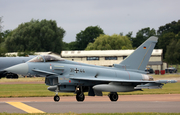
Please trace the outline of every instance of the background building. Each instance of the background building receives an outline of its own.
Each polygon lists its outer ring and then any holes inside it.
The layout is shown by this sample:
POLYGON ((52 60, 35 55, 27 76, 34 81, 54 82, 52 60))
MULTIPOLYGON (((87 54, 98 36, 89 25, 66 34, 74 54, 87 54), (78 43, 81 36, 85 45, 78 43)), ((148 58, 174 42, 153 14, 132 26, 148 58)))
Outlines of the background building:
MULTIPOLYGON (((61 54, 54 53, 50 51, 48 52, 35 52, 34 55, 54 55, 59 57, 60 55, 61 54)), ((16 56, 14 57, 18 56, 18 52, 13 52, 9 53, 6 53, 6 55, 11 56, 16 56)))
MULTIPOLYGON (((83 51, 62 51, 61 54, 61 57, 65 59, 82 63, 90 64, 94 65, 107 66, 113 66, 113 64, 118 64, 122 61, 135 50, 95 50, 87 51, 81 50, 83 51)), ((153 70, 165 70, 167 68, 167 64, 165 63, 163 63, 163 50, 161 49, 154 49, 150 58, 149 62, 147 66, 153 68, 153 70)), ((60 56, 60 55, 52 52, 35 52, 35 55, 51 55, 60 56)), ((6 53, 9 55, 17 55, 17 52, 13 52, 15 53, 6 53)), ((136 61, 136 59, 133 60, 136 61)))
MULTIPOLYGON (((113 64, 118 64, 126 58, 127 56, 131 54, 134 50, 94 50, 90 51, 62 51, 61 53, 61 57, 65 59, 82 63, 90 64, 94 65, 107 66, 113 66, 113 64)), ((163 70, 167 68, 167 64, 165 63, 163 63, 163 56, 162 58, 163 50, 161 49, 154 49, 151 56, 149 61, 148 66, 153 68, 155 70, 163 70)), ((136 61, 136 59, 133 60, 136 61)))

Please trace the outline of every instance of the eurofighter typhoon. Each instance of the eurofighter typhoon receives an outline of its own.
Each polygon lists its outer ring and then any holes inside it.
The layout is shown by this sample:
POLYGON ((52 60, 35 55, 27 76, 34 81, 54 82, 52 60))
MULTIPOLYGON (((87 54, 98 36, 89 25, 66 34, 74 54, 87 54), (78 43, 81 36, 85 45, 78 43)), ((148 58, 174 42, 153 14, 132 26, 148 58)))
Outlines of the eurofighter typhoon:
POLYGON ((120 64, 116 64, 112 67, 107 67, 92 65, 81 63, 66 60, 59 57, 51 56, 50 55, 44 56, 38 56, 27 62, 22 64, 16 65, 12 67, 7 68, 6 71, 19 74, 26 75, 37 75, 45 76, 45 84, 49 86, 48 90, 57 93, 54 97, 54 101, 58 102, 60 99, 57 92, 71 92, 76 94, 76 101, 84 101, 85 97, 84 92, 88 92, 88 96, 102 96, 102 92, 110 92, 108 95, 111 101, 118 101, 118 96, 117 92, 127 92, 140 90, 145 89, 155 89, 162 88, 163 85, 167 83, 175 83, 175 80, 161 80, 153 81, 153 78, 145 73, 145 68, 148 62, 152 52, 158 39, 158 38, 153 36, 148 39, 141 45, 130 55, 124 60, 120 64))

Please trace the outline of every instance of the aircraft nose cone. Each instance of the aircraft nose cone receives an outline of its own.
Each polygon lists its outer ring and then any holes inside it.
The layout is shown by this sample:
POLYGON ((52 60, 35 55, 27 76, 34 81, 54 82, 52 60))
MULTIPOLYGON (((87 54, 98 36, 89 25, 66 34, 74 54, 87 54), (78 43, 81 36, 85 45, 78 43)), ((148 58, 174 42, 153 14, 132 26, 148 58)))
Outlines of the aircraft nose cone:
POLYGON ((18 74, 25 75, 28 73, 28 64, 27 63, 24 63, 20 64, 13 66, 10 67, 5 69, 5 70, 9 72, 18 74))

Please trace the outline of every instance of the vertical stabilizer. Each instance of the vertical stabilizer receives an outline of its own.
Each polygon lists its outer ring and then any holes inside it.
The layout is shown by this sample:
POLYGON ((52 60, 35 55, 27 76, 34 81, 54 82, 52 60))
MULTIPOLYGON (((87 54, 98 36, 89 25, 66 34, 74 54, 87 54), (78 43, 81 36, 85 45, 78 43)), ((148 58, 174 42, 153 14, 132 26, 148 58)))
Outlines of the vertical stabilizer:
POLYGON ((144 71, 146 66, 147 66, 148 63, 153 50, 157 42, 158 38, 153 36, 149 38, 142 44, 130 55, 124 60, 121 63, 119 63, 128 67, 128 69, 133 69, 140 70, 144 71))

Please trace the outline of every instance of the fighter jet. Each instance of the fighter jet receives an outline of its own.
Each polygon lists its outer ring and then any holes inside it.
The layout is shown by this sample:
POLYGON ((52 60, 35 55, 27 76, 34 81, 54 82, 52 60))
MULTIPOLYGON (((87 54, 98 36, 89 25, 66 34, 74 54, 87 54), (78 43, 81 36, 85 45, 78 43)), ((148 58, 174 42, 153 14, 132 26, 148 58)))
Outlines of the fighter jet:
POLYGON ((33 58, 37 56, 29 56, 27 57, 0 57, 0 80, 1 78, 1 77, 12 78, 18 78, 18 75, 16 74, 11 73, 4 70, 5 69, 12 66, 22 63, 24 63, 33 58))
POLYGON ((45 84, 49 86, 48 90, 55 92, 54 101, 58 102, 60 99, 57 92, 74 92, 76 95, 76 100, 82 102, 85 98, 84 92, 88 92, 88 96, 102 96, 102 92, 110 92, 109 97, 111 101, 117 101, 119 96, 118 96, 117 92, 127 92, 140 90, 145 89, 151 89, 162 88, 163 85, 167 83, 175 83, 175 80, 161 80, 153 81, 153 78, 145 73, 145 68, 148 62, 152 52, 158 39, 158 38, 153 36, 148 39, 141 45, 130 55, 124 60, 119 64, 114 64, 114 67, 107 67, 92 65, 70 61, 63 59, 59 57, 49 56, 39 56, 34 58, 26 63, 20 64, 6 69, 7 71, 24 75, 32 75, 37 74, 45 76, 45 84))

